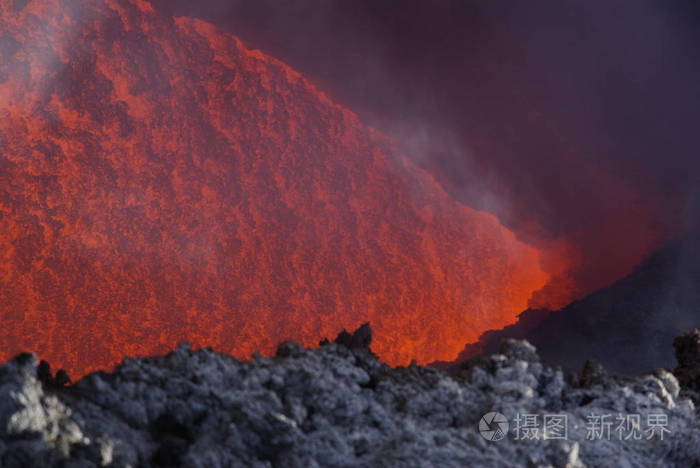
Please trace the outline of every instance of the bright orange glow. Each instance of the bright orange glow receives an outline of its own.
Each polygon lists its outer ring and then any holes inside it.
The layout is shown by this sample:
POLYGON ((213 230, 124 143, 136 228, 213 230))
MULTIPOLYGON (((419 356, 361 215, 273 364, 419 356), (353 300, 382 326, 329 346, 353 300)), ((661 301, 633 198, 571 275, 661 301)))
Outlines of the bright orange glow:
POLYGON ((484 330, 508 325, 550 277, 540 267, 540 252, 518 240, 490 214, 476 211, 452 200, 430 176, 399 155, 386 138, 362 124, 354 114, 330 101, 290 67, 257 51, 247 50, 239 40, 197 20, 160 18, 144 0, 85 0, 72 10, 59 0, 0 3, 0 248, 1 360, 28 349, 75 375, 110 366, 126 356, 164 352, 182 340, 244 357, 255 351, 271 352, 279 341, 290 338, 309 345, 370 320, 377 334, 374 349, 385 361, 396 364, 452 359, 484 330))

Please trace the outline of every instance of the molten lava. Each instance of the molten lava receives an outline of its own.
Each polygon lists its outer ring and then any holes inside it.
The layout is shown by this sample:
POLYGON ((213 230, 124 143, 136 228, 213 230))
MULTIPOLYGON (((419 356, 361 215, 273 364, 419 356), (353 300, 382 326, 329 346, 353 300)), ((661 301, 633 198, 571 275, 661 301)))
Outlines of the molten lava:
POLYGON ((182 340, 244 357, 255 351, 271 352, 279 341, 290 338, 308 345, 369 320, 377 333, 373 349, 392 364, 453 359, 468 341, 474 341, 482 331, 509 325, 550 277, 540 269, 540 252, 520 241, 493 216, 456 203, 428 175, 399 154, 385 137, 363 125, 353 113, 336 105, 288 66, 259 52, 246 49, 238 39, 198 20, 160 18, 144 0, 10 0, 0 3, 0 294, 2 323, 0 360, 27 349, 78 375, 114 364, 125 356, 163 352, 182 340))

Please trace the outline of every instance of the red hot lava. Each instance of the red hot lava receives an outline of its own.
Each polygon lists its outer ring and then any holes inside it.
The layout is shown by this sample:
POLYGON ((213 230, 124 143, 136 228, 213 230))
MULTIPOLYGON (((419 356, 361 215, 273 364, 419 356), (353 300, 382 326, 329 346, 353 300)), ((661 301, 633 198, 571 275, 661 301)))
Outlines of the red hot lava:
POLYGON ((369 320, 377 332, 374 350, 391 364, 452 359, 484 330, 508 325, 550 277, 540 267, 540 251, 521 242, 492 215, 469 208, 451 199, 431 177, 400 155, 386 138, 361 123, 353 113, 335 104, 288 66, 259 52, 246 49, 238 39, 198 20, 160 18, 144 0, 32 0, 0 3, 0 257, 0 300, 2 304, 2 360, 28 349, 77 375, 110 366, 126 356, 162 352, 183 340, 246 358, 253 351, 271 352, 280 340, 293 339, 308 345, 369 320))

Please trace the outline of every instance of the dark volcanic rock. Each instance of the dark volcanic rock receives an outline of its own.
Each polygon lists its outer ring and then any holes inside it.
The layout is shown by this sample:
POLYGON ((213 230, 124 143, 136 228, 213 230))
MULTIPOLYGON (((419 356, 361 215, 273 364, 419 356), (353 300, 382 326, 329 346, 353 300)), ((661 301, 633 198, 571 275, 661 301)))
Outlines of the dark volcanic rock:
POLYGON ((54 376, 51 372, 50 364, 46 360, 41 360, 37 368, 37 377, 43 385, 47 386, 62 387, 68 385, 72 382, 65 370, 59 369, 54 376))
POLYGON ((372 339, 372 332, 369 323, 365 323, 354 332, 351 334, 345 330, 341 331, 335 340, 335 343, 342 345, 350 349, 364 349, 369 350, 372 339))
MULTIPOLYGON (((317 349, 305 349, 291 342, 281 343, 276 357, 243 362, 207 349, 195 351, 184 345, 166 356, 126 360, 112 373, 92 373, 68 388, 41 382, 35 357, 25 354, 0 367, 0 467, 182 466, 189 467, 269 466, 296 467, 344 466, 539 467, 684 467, 700 464, 700 426, 692 401, 679 396, 678 381, 667 370, 633 379, 608 376, 600 366, 589 365, 581 379, 565 380, 561 371, 542 365, 533 345, 515 339, 504 343, 499 354, 482 358, 459 377, 418 365, 394 369, 378 361, 366 346, 372 337, 368 326, 317 349), (634 413, 645 421, 648 416, 660 414, 667 418, 665 438, 588 440, 587 427, 591 415, 634 413), (567 416, 568 440, 545 439, 541 432, 533 440, 515 439, 513 429, 519 415, 559 415, 567 416), (489 441, 479 435, 478 424, 484 414, 496 410, 510 420, 511 429, 504 441, 489 441)), ((681 367, 698 361, 696 341, 693 346, 680 345, 681 367)))
POLYGON ((579 383, 582 387, 589 388, 598 385, 606 386, 611 384, 611 380, 606 370, 601 364, 594 360, 587 360, 584 364, 579 383))
MULTIPOLYGON (((674 361, 671 343, 674 337, 687 330, 700 326, 700 234, 688 235, 684 241, 673 243, 643 263, 629 276, 570 305, 559 311, 528 310, 520 314, 518 322, 501 330, 490 331, 483 334, 478 342, 468 345, 462 355, 462 360, 479 355, 496 352, 502 340, 508 338, 525 339, 536 347, 544 362, 553 365, 560 365, 570 370, 578 370, 587 359, 594 359, 612 371, 631 375, 647 372, 658 367, 672 368, 674 361)), ((450 367, 445 363, 441 363, 443 368, 450 367)))
POLYGON ((692 331, 677 337, 673 343, 678 363, 674 373, 686 393, 693 398, 696 403, 700 403, 700 330, 694 329, 692 331))

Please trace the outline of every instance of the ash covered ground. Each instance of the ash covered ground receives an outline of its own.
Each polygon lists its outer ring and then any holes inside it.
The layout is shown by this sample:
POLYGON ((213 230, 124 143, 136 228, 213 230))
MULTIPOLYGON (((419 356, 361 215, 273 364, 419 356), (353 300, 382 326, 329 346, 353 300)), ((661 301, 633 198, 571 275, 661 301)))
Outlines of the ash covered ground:
POLYGON ((662 369, 635 378, 610 376, 602 367, 590 361, 580 374, 568 374, 540 363, 535 348, 524 341, 506 340, 497 354, 482 358, 457 374, 415 365, 396 369, 379 362, 370 350, 371 330, 365 325, 353 334, 343 332, 336 340, 308 350, 288 341, 281 344, 275 357, 241 361, 206 349, 195 351, 184 345, 165 356, 124 360, 112 373, 96 372, 69 386, 63 373, 54 376, 33 355, 24 354, 0 367, 0 467, 180 466, 193 467, 437 466, 482 467, 619 467, 698 466, 700 462, 700 423, 695 404, 700 372, 700 331, 689 332, 674 341, 679 364, 673 373, 662 369), (617 424, 610 426, 610 435, 591 433, 593 416, 637 415, 641 422, 638 433, 616 434, 617 424), (503 414, 510 422, 510 430, 502 440, 488 441, 478 432, 481 417, 492 410, 503 414), (540 422, 548 415, 566 416, 566 438, 553 438, 557 431, 533 430, 526 433, 518 422, 535 415, 540 422), (650 418, 657 418, 657 433, 645 425, 650 418))

